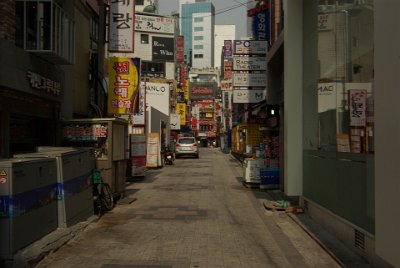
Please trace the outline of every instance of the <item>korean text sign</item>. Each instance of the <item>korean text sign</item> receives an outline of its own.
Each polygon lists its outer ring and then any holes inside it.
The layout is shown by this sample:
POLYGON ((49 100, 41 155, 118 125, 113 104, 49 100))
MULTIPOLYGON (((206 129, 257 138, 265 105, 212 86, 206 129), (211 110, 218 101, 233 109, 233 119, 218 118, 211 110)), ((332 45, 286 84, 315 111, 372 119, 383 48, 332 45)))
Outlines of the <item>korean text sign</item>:
POLYGON ((122 114, 135 113, 134 109, 137 105, 138 97, 139 72, 140 68, 140 59, 136 58, 124 58, 112 57, 109 61, 109 78, 108 101, 108 112, 111 114, 122 114))
POLYGON ((114 52, 134 52, 134 37, 135 15, 135 0, 110 0, 109 21, 109 51, 114 52))

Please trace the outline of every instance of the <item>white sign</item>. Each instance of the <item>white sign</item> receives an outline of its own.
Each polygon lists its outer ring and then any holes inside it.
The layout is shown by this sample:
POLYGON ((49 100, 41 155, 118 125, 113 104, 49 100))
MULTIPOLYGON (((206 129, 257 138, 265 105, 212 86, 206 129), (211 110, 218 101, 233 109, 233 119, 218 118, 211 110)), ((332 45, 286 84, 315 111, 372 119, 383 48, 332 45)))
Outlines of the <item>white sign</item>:
POLYGON ((161 83, 151 82, 146 82, 146 106, 149 110, 151 106, 152 107, 165 114, 169 116, 170 112, 169 113, 170 93, 170 85, 169 83, 165 83, 159 82, 161 83))
POLYGON ((221 90, 232 90, 232 79, 225 79, 227 80, 222 80, 220 83, 221 90))
POLYGON ((234 40, 234 54, 267 54, 268 48, 268 41, 250 40, 234 40))
POLYGON ((335 110, 341 106, 342 100, 341 100, 343 89, 343 84, 341 83, 330 82, 328 83, 319 83, 318 86, 318 112, 320 113, 325 112, 329 110, 335 110))
POLYGON ((134 1, 110 1, 109 22, 109 51, 114 52, 134 52, 134 13, 134 1))
POLYGON ((170 114, 170 129, 173 130, 180 130, 180 115, 176 114, 170 114))
POLYGON ((249 73, 251 72, 241 73, 237 72, 233 73, 233 86, 236 87, 266 87, 266 81, 267 81, 265 72, 259 73, 249 73))
POLYGON ((240 56, 234 56, 233 59, 233 70, 239 70, 237 71, 246 70, 255 70, 253 71, 265 70, 267 69, 266 58, 264 57, 260 57, 240 56))
POLYGON ((251 89, 253 90, 233 90, 233 103, 257 103, 264 100, 265 98, 265 90, 257 90, 251 89))
POLYGON ((135 15, 135 30, 139 31, 148 32, 153 32, 167 34, 174 34, 174 19, 172 18, 157 16, 135 15))
POLYGON ((326 31, 333 30, 333 18, 331 14, 322 14, 318 15, 318 30, 321 31, 326 31))

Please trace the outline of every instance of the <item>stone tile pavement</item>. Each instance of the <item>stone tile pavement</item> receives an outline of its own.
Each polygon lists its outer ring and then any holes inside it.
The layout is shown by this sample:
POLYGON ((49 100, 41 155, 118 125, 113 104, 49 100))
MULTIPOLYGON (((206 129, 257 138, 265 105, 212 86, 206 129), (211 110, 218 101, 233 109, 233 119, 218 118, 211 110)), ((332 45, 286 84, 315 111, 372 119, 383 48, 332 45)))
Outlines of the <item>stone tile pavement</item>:
MULTIPOLYGON (((255 267, 339 267, 347 265, 321 245, 321 241, 316 241, 288 213, 267 211, 262 205, 262 201, 272 197, 269 193, 244 187, 241 183, 242 169, 240 163, 229 154, 224 154, 216 148, 202 148, 200 159, 181 158, 175 161, 174 165, 150 171, 145 179, 129 183, 127 189, 137 200, 133 203, 121 202, 111 211, 99 219, 92 219, 75 227, 76 231, 64 230, 68 238, 57 246, 46 250, 43 245, 32 245, 19 253, 13 266, 28 267, 40 258, 45 257, 35 267, 97 267, 146 268, 189 267, 193 268, 208 267, 255 267)), ((357 257, 351 255, 352 260, 357 257)))

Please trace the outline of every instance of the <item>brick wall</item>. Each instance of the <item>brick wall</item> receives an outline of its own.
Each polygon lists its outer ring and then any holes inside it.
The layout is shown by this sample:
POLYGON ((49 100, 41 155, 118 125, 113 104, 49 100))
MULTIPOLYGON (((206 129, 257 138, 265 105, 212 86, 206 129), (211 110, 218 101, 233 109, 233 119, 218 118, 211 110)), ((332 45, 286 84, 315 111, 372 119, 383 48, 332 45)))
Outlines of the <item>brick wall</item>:
POLYGON ((12 42, 15 42, 15 8, 16 4, 15 0, 1 0, 0 3, 0 39, 4 39, 8 40, 12 42))

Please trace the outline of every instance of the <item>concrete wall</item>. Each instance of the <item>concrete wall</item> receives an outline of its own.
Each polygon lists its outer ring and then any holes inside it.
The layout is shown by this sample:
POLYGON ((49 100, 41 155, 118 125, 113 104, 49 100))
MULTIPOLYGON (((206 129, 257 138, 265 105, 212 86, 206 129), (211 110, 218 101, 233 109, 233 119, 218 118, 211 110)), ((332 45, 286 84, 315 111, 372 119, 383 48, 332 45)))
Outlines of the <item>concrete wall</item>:
POLYGON ((303 41, 302 1, 296 1, 284 0, 285 19, 284 37, 285 35, 284 56, 284 114, 283 122, 284 126, 284 181, 284 190, 287 195, 294 196, 298 196, 302 194, 302 179, 303 169, 302 165, 303 141, 303 99, 302 92, 303 70, 303 52, 302 39, 303 41))
POLYGON ((391 0, 382 0, 378 1, 374 1, 375 7, 375 83, 374 87, 375 91, 375 124, 376 128, 375 135, 376 149, 375 153, 376 157, 375 168, 375 191, 376 201, 375 205, 376 221, 376 253, 396 267, 400 267, 400 256, 399 252, 400 236, 399 225, 400 227, 400 216, 398 206, 400 202, 400 166, 398 163, 400 148, 400 128, 399 121, 400 107, 399 103, 400 95, 399 87, 400 83, 400 77, 399 73, 400 67, 400 18, 397 11, 400 10, 400 2, 391 0))

